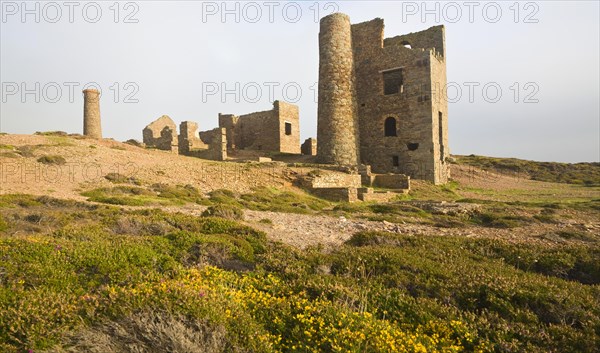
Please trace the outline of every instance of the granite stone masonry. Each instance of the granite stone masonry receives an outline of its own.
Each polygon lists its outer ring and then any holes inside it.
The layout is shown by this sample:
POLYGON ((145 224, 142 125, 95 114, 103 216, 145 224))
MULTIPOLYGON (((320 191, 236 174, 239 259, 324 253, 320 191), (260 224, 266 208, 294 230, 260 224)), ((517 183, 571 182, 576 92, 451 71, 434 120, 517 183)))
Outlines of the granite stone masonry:
POLYGON ((83 135, 93 138, 98 139, 102 139, 101 121, 100 112, 100 92, 95 89, 83 89, 84 99, 84 114, 83 135))
POLYGON ((428 180, 437 184, 447 183, 450 169, 446 160, 449 156, 448 139, 448 106, 446 97, 441 93, 446 85, 446 63, 445 30, 443 26, 435 26, 423 31, 384 39, 384 22, 380 18, 352 25, 347 15, 337 13, 322 18, 319 38, 320 60, 319 77, 318 138, 319 146, 316 159, 322 163, 355 165, 359 164, 370 165, 374 173, 404 174, 416 179, 428 180))

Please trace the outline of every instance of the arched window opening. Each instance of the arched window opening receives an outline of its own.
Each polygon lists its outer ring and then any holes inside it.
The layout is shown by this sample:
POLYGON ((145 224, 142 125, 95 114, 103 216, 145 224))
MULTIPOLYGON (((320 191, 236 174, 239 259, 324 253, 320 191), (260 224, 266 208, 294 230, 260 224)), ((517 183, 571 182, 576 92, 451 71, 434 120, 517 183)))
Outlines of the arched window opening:
POLYGON ((401 44, 402 45, 406 48, 411 49, 412 49, 412 48, 411 44, 407 41, 402 41, 401 44))
POLYGON ((407 147, 409 151, 414 151, 418 149, 419 147, 419 143, 409 143, 408 142, 407 147))
POLYGON ((389 136, 397 136, 397 134, 396 119, 393 117, 389 117, 385 119, 384 128, 384 134, 386 137, 389 136))

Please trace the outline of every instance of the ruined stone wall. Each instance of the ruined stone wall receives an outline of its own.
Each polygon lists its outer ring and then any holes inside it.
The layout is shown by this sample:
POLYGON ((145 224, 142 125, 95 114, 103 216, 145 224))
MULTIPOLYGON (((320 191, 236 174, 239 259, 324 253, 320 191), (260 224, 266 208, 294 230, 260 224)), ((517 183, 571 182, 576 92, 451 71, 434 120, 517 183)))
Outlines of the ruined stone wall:
POLYGON ((353 187, 347 188, 323 188, 313 189, 311 192, 315 195, 322 198, 332 201, 337 202, 354 202, 358 201, 358 193, 357 188, 353 187))
POLYGON ((222 128, 215 128, 214 130, 215 132, 213 136, 209 149, 212 152, 213 159, 222 161, 227 159, 227 148, 226 129, 222 128))
POLYGON ((317 160, 321 163, 348 165, 357 165, 360 161, 358 143, 358 126, 356 106, 356 94, 354 84, 354 63, 352 49, 352 34, 349 16, 339 13, 335 13, 321 19, 319 38, 319 70, 317 138, 319 145, 317 153, 317 160))
MULTIPOLYGON (((180 147, 180 154, 211 160, 223 161, 227 159, 227 149, 226 128, 216 128, 211 130, 199 132, 199 137, 194 137, 193 143, 190 143, 188 139, 186 139, 180 135, 180 142, 186 143, 192 147, 184 153, 180 147)), ((186 122, 188 131, 194 131, 191 135, 195 136, 195 131, 197 127, 195 123, 186 122)))
POLYGON ((219 120, 218 118, 219 127, 226 129, 227 137, 227 149, 238 149, 241 144, 241 135, 239 135, 239 131, 238 126, 239 117, 232 114, 223 114, 219 113, 219 120))
POLYGON ((361 176, 358 174, 334 173, 324 173, 324 174, 317 176, 311 178, 308 186, 312 188, 338 188, 343 187, 347 188, 350 187, 361 188, 361 176))
POLYGON ((276 113, 273 109, 268 111, 256 112, 239 116, 238 129, 241 142, 238 148, 242 149, 272 151, 279 151, 279 121, 276 113))
POLYGON ((403 46, 408 43, 412 48, 435 49, 436 54, 445 57, 445 30, 443 25, 438 25, 422 31, 406 34, 384 39, 383 44, 385 47, 392 46, 403 46))
POLYGON ((225 128, 227 133, 228 148, 232 150, 258 150, 299 154, 300 152, 299 131, 299 115, 298 106, 280 101, 274 101, 272 110, 256 112, 239 116, 227 114, 219 114, 219 127, 225 128))
POLYGON ((299 110, 298 106, 281 101, 274 101, 274 111, 277 117, 279 125, 279 140, 278 142, 279 146, 278 151, 284 153, 300 154, 300 140, 299 117, 299 110))
POLYGON ((185 155, 190 153, 191 151, 201 149, 208 149, 208 144, 204 142, 200 138, 197 130, 199 125, 195 122, 185 121, 180 124, 178 140, 179 153, 185 155))
POLYGON ((450 152, 448 138, 448 102, 444 89, 447 85, 446 66, 444 57, 432 54, 430 58, 431 68, 432 92, 433 138, 434 161, 435 184, 442 184, 448 182, 450 175, 450 168, 447 160, 450 156, 450 152))
POLYGON ((143 141, 146 146, 174 152, 178 152, 178 139, 176 125, 170 117, 164 115, 159 118, 145 127, 143 130, 143 141))
POLYGON ((317 143, 316 139, 312 138, 309 138, 305 140, 301 146, 301 152, 304 156, 305 155, 313 156, 317 154, 317 143))
POLYGON ((93 138, 98 139, 102 139, 101 121, 100 112, 100 94, 98 90, 94 89, 87 89, 83 90, 84 98, 84 112, 83 135, 93 138))
POLYGON ((410 189, 410 177, 402 174, 373 174, 373 181, 372 185, 376 187, 386 188, 391 189, 410 189))
POLYGON ((440 163, 439 130, 439 112, 442 112, 442 139, 447 147, 447 103, 443 99, 438 103, 433 104, 432 89, 439 82, 445 84, 444 34, 443 26, 433 27, 425 31, 384 40, 383 20, 377 19, 352 26, 352 34, 359 127, 360 154, 362 163, 371 165, 373 173, 399 173, 408 175, 414 178, 429 180, 436 183, 447 182, 447 168, 440 163), (385 92, 384 75, 394 73, 402 81, 396 93, 385 92), (439 46, 436 50, 416 47, 416 45, 439 46), (393 120, 386 130, 386 119, 393 120), (413 48, 404 47, 409 43, 413 48))

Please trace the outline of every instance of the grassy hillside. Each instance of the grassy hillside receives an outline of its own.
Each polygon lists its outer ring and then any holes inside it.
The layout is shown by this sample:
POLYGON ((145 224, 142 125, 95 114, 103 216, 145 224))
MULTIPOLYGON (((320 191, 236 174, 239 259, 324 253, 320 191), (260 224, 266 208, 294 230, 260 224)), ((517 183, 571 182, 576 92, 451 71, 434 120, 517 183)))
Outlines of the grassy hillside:
POLYGON ((301 250, 267 241, 264 233, 224 218, 200 217, 156 210, 124 210, 120 208, 22 195, 0 195, 0 352, 54 351, 59 352, 128 352, 134 350, 192 352, 452 352, 467 351, 490 352, 594 352, 600 344, 600 246, 595 239, 571 243, 518 243, 497 239, 481 239, 447 236, 420 236, 362 231, 329 253, 317 247, 301 250))
POLYGON ((576 184, 591 186, 600 186, 600 163, 575 163, 539 162, 510 158, 501 158, 471 155, 467 156, 455 156, 456 163, 467 165, 511 175, 528 176, 533 180, 552 182, 576 184))

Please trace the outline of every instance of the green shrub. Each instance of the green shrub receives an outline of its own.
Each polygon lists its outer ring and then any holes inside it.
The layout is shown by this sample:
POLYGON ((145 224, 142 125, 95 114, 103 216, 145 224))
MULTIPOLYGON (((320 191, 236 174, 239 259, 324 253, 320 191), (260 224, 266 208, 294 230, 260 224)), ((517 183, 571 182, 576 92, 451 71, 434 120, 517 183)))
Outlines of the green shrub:
POLYGON ((243 210, 237 206, 225 204, 220 205, 209 206, 202 214, 203 217, 218 217, 235 220, 242 220, 244 217, 243 210))
POLYGON ((203 197, 199 190, 193 186, 189 184, 183 186, 179 185, 172 186, 172 185, 163 184, 155 184, 151 187, 153 191, 157 192, 159 197, 163 198, 181 200, 179 201, 199 202, 203 200, 203 197))
POLYGON ((236 194, 233 191, 225 189, 218 189, 212 191, 209 193, 210 201, 215 204, 227 204, 240 206, 240 204, 237 200, 236 194))

